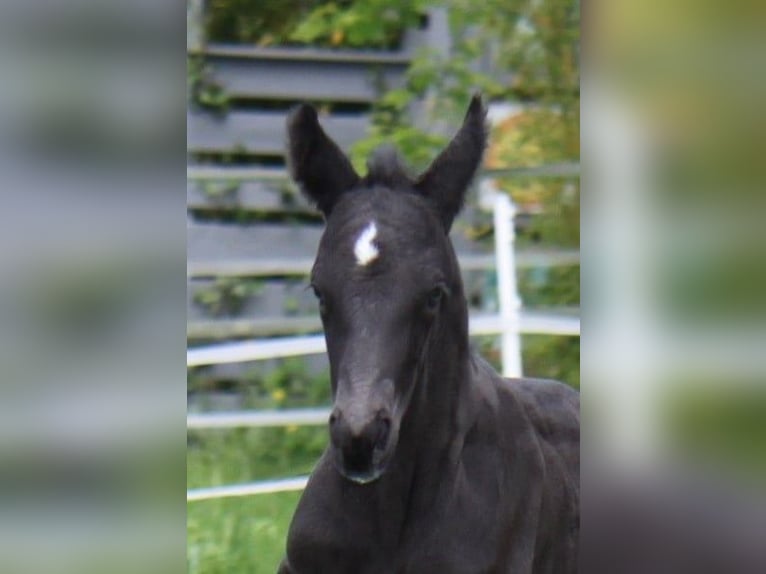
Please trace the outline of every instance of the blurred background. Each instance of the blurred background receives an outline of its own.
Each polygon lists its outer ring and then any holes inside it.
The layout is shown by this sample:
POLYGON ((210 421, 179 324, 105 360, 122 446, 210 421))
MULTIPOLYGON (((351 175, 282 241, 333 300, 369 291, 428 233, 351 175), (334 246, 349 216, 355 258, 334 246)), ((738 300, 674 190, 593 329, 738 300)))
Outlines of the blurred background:
POLYGON ((187 459, 189 572, 274 572, 284 552, 287 531, 303 482, 283 480, 308 475, 327 443, 330 396, 329 372, 316 300, 307 285, 323 222, 289 180, 285 165, 285 120, 291 108, 304 100, 319 109, 321 122, 363 175, 368 154, 383 143, 394 143, 416 174, 425 169, 458 129, 472 93, 481 92, 489 106, 492 135, 484 166, 452 234, 463 272, 476 348, 506 374, 555 378, 579 388, 579 10, 576 2, 491 2, 412 0, 292 0, 286 1, 226 0, 189 3, 188 116, 188 305, 189 425, 187 459), (496 218, 503 218, 507 231, 516 232, 512 258, 501 251, 512 285, 503 304, 504 279, 497 280, 497 243, 496 218), (510 198, 515 214, 497 212, 495 194, 510 198))
POLYGON ((583 289, 582 403, 583 567, 585 571, 758 572, 766 570, 764 483, 766 456, 766 225, 765 164, 761 155, 766 139, 766 124, 758 103, 766 95, 764 5, 756 2, 590 2, 583 26, 582 122, 584 200, 582 213, 583 289))
MULTIPOLYGON (((323 123, 363 170, 365 154, 383 140, 395 142, 414 168, 422 167, 456 129, 470 92, 479 88, 492 105, 493 136, 481 179, 515 205, 514 269, 520 298, 521 364, 524 374, 555 377, 581 389, 583 401, 583 572, 764 572, 764 472, 766 457, 766 268, 764 207, 764 3, 753 1, 587 2, 582 15, 578 2, 528 1, 187 3, 185 20, 177 3, 9 0, 0 4, 0 198, 0 572, 70 572, 267 571, 283 552, 284 530, 299 492, 216 498, 208 489, 304 475, 325 442, 322 424, 211 429, 211 413, 306 409, 327 405, 327 377, 321 354, 242 361, 242 347, 222 363, 219 345, 258 343, 278 337, 317 337, 318 323, 302 282, 321 223, 284 179, 281 121, 292 102, 308 99, 321 109, 323 123), (582 316, 584 344, 571 332, 582 316), (571 334, 539 333, 541 325, 571 334)), ((478 349, 499 367, 506 368, 497 321, 501 296, 494 268, 496 224, 477 188, 454 234, 464 262, 478 349)))
POLYGON ((168 4, 145 0, 126 3, 80 0, 65 2, 10 0, 0 3, 0 285, 0 571, 9 573, 46 572, 71 573, 181 571, 185 567, 184 504, 185 372, 184 364, 185 160, 185 27, 181 12, 168 4))

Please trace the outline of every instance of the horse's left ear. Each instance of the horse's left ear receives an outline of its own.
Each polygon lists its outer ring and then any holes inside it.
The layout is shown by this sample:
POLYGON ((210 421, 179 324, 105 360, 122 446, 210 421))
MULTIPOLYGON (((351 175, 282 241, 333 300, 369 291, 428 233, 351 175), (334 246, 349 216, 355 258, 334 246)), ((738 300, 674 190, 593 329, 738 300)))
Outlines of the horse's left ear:
POLYGON ((303 104, 291 112, 287 122, 288 144, 288 162, 291 174, 305 196, 321 210, 328 217, 339 196, 355 187, 359 181, 359 177, 354 170, 348 158, 326 134, 318 122, 317 112, 313 107, 303 104))
POLYGON ((446 230, 448 233, 454 219, 462 207, 467 188, 480 165, 487 142, 486 110, 479 94, 473 96, 461 128, 447 147, 418 179, 414 187, 425 196, 433 200, 437 206, 446 230))

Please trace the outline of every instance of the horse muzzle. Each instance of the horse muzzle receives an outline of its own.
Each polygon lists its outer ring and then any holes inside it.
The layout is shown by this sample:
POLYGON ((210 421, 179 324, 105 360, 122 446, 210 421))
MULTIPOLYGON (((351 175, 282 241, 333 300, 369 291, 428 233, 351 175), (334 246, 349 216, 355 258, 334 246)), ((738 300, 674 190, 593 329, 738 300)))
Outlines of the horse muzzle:
POLYGON ((333 447, 335 466, 341 475, 358 484, 367 484, 379 478, 385 470, 389 455, 393 448, 391 416, 387 409, 379 409, 371 413, 359 411, 353 408, 345 409, 336 406, 331 415, 329 422, 331 443, 333 447))

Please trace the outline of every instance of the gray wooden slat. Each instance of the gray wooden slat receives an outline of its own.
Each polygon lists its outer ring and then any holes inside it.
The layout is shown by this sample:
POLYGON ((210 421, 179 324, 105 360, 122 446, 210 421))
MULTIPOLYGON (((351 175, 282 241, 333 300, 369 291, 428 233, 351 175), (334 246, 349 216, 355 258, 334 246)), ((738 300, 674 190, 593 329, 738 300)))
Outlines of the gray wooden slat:
POLYGON ((234 259, 218 260, 212 259, 187 262, 187 277, 206 277, 229 276, 235 277, 258 276, 307 276, 315 259, 311 256, 292 258, 266 257, 262 259, 234 259))
MULTIPOLYGON (((315 315, 318 311, 318 306, 314 294, 308 287, 308 279, 302 278, 294 281, 275 280, 271 281, 261 281, 257 283, 257 290, 246 295, 238 300, 237 308, 225 310, 234 318, 282 317, 287 316, 315 315)), ((188 283, 187 290, 187 321, 209 320, 215 318, 214 311, 224 312, 223 308, 216 310, 202 303, 199 296, 214 292, 220 292, 220 283, 209 280, 193 280, 188 283)))
POLYGON ((303 316, 299 317, 272 317, 248 319, 235 319, 203 320, 187 322, 187 339, 193 340, 198 339, 222 339, 260 337, 306 334, 317 333, 321 331, 321 322, 318 316, 303 316))
MULTIPOLYGON (((294 275, 306 275, 312 266, 320 236, 323 229, 321 225, 260 223, 256 225, 246 226, 218 223, 201 223, 191 222, 187 229, 187 275, 191 277, 294 275)), ((578 265, 580 258, 579 250, 529 248, 516 249, 516 267, 536 267, 578 265)), ((480 245, 467 240, 459 231, 459 226, 455 226, 452 237, 463 270, 492 269, 495 265, 492 245, 480 245)), ((269 200, 273 206, 278 202, 273 196, 269 200)))
POLYGON ((289 176, 287 169, 279 167, 248 167, 217 165, 187 165, 187 179, 197 181, 229 181, 233 180, 240 181, 253 180, 273 182, 283 182, 289 180, 289 176))
POLYGON ((318 213, 299 192, 290 184, 286 181, 281 183, 277 182, 247 181, 242 183, 209 181, 203 182, 197 182, 189 181, 187 185, 187 207, 192 210, 199 211, 226 211, 233 210, 257 212, 314 214, 318 213))
MULTIPOLYGON (((231 292, 226 293, 227 286, 242 285, 241 280, 231 282, 209 279, 191 279, 187 285, 187 318, 189 322, 225 319, 246 319, 291 317, 314 316, 318 314, 318 304, 305 276, 298 279, 288 279, 278 278, 266 280, 251 280, 243 283, 249 290, 232 299, 231 292), (211 302, 210 296, 227 294, 230 300, 222 304, 220 300, 211 302)), ((473 310, 482 310, 485 304, 484 299, 489 287, 487 283, 491 280, 485 272, 462 271, 466 299, 473 310)))
MULTIPOLYGON (((229 275, 264 275, 280 269, 285 274, 305 274, 311 267, 322 232, 322 226, 270 224, 261 224, 250 226, 241 226, 216 223, 190 223, 187 229, 187 275, 194 277, 229 275)), ((494 265, 490 246, 477 245, 466 239, 456 230, 451 237, 464 269, 486 268, 494 265)))
MULTIPOLYGON (((235 277, 262 276, 307 276, 312 266, 315 253, 301 257, 276 257, 229 259, 190 260, 187 265, 187 277, 206 277, 229 276, 235 277)), ((534 250, 529 252, 521 251, 516 253, 516 268, 545 267, 579 265, 581 255, 575 250, 534 250)), ((459 254, 458 258, 461 269, 468 271, 486 270, 495 268, 494 254, 459 254)))
POLYGON ((207 56, 206 61, 210 68, 212 80, 221 86, 228 95, 241 98, 368 103, 374 102, 385 90, 401 87, 404 83, 408 61, 303 59, 293 57, 278 59, 256 54, 251 57, 233 56, 207 56))
MULTIPOLYGON (((239 259, 192 261, 187 263, 187 277, 206 277, 229 276, 235 277, 268 276, 307 276, 314 262, 314 254, 299 258, 283 258, 269 257, 261 259, 239 259)), ((467 254, 458 256, 460 265, 463 270, 484 270, 494 268, 494 256, 489 254, 467 254)))
MULTIPOLYGON (((289 178, 287 171, 282 168, 260 168, 217 166, 187 166, 187 179, 212 179, 217 180, 236 179, 240 180, 251 179, 271 179, 280 180, 289 178)), ((580 164, 575 162, 560 163, 526 167, 484 169, 479 172, 479 177, 516 178, 525 178, 529 177, 546 178, 577 177, 580 173, 580 164)))
POLYGON ((488 177, 507 178, 572 178, 579 177, 580 173, 580 164, 577 162, 562 162, 562 163, 525 167, 486 169, 482 171, 482 174, 488 177))
MULTIPOLYGON (((259 276, 307 276, 312 266, 316 251, 315 246, 312 251, 307 250, 302 256, 264 255, 260 257, 235 257, 222 255, 221 257, 190 257, 187 263, 187 276, 192 277, 210 277, 227 276, 236 277, 259 276)), ((516 253, 517 268, 578 265, 580 258, 579 252, 572 250, 534 250, 529 252, 521 251, 516 253)), ((458 257, 461 268, 465 271, 487 270, 495 267, 494 253, 459 253, 458 257)), ((222 246, 221 253, 226 250, 222 246)))
MULTIPOLYGON (((187 147, 190 152, 222 152, 240 150, 255 154, 276 155, 284 155, 285 131, 287 112, 279 111, 256 111, 252 112, 234 111, 220 117, 207 112, 187 110, 187 147)), ((344 150, 348 150, 351 145, 364 137, 369 121, 367 115, 335 115, 322 118, 323 128, 344 150)))
POLYGON ((326 49, 307 47, 257 47, 235 44, 210 43, 202 50, 192 50, 188 52, 192 55, 200 55, 209 58, 230 58, 268 60, 284 62, 295 61, 305 61, 317 63, 328 62, 351 64, 408 65, 413 55, 405 51, 365 50, 326 49))
POLYGON ((286 259, 299 259, 314 255, 322 232, 321 226, 271 224, 263 223, 251 226, 241 226, 216 223, 191 223, 187 228, 187 261, 191 265, 208 261, 286 259))

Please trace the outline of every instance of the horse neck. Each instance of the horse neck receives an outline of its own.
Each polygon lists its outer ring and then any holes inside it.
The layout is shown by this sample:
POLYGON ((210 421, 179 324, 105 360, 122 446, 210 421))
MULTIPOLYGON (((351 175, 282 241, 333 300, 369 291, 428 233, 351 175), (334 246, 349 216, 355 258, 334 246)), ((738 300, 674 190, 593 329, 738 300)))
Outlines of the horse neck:
POLYGON ((411 444, 420 460, 426 452, 430 456, 441 456, 460 431, 458 422, 460 418, 459 410, 465 406, 471 381, 470 356, 468 336, 467 311, 464 305, 456 312, 450 313, 444 322, 438 326, 429 341, 421 373, 416 383, 417 387, 410 406, 408 424, 411 444))
POLYGON ((378 487, 381 498, 386 501, 386 510, 380 517, 383 530, 391 536, 391 540, 398 540, 407 524, 412 522, 412 515, 422 515, 438 496, 452 462, 451 451, 455 444, 462 444, 459 410, 469 395, 467 391, 471 384, 470 355, 467 330, 467 310, 462 318, 457 312, 434 333, 424 358, 422 371, 416 382, 416 390, 404 419, 395 468, 382 479, 378 487))

